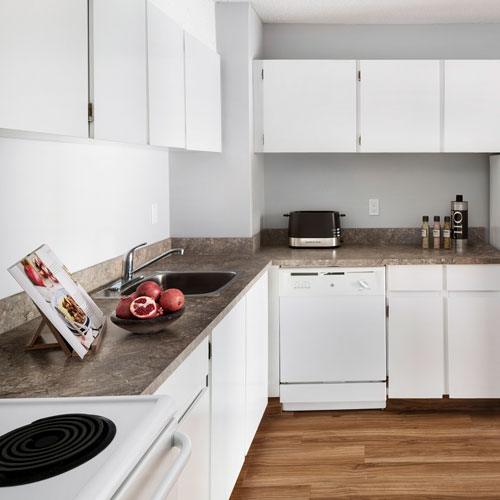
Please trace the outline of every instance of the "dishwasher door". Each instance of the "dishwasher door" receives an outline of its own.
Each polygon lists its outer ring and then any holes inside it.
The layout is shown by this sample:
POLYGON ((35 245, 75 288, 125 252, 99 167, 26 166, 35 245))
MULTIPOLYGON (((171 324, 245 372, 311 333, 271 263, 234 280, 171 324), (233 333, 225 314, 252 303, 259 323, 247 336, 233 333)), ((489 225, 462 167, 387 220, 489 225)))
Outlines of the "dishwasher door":
POLYGON ((338 270, 333 271, 317 270, 302 272, 295 270, 285 271, 280 284, 280 376, 281 384, 308 383, 377 382, 386 381, 386 346, 385 279, 384 271, 378 268, 367 270, 338 270))

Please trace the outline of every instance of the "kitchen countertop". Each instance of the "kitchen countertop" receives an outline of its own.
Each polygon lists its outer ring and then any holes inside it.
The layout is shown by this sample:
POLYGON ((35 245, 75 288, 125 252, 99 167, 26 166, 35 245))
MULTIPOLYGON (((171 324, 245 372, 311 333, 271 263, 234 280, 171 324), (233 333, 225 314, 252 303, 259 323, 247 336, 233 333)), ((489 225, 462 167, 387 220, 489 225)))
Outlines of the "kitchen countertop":
POLYGON ((341 266, 349 267, 364 266, 407 265, 440 264, 500 264, 500 251, 485 242, 479 241, 470 245, 466 251, 458 253, 454 250, 425 250, 409 245, 387 246, 374 246, 348 245, 333 249, 292 249, 284 246, 270 247, 263 248, 260 253, 272 260, 273 264, 286 267, 341 266))
MULTIPOLYGON (((159 261, 143 271, 167 270, 178 271, 196 270, 205 271, 224 270, 237 271, 237 276, 218 295, 201 297, 187 297, 185 314, 172 324, 167 332, 149 335, 135 335, 124 331, 110 322, 100 350, 81 361, 75 358, 66 358, 61 351, 36 351, 26 352, 24 348, 37 326, 40 319, 34 320, 0 336, 0 362, 1 370, 0 397, 41 397, 103 395, 132 395, 153 393, 214 328, 236 302, 240 299, 271 263, 287 267, 338 266, 350 267, 406 264, 500 264, 500 251, 484 243, 473 244, 463 255, 448 251, 423 250, 409 246, 387 247, 347 246, 334 250, 301 250, 284 247, 267 247, 253 255, 224 254, 208 256, 193 255, 175 256, 159 261)), ((107 315, 113 311, 116 300, 103 300, 96 301, 107 315)))

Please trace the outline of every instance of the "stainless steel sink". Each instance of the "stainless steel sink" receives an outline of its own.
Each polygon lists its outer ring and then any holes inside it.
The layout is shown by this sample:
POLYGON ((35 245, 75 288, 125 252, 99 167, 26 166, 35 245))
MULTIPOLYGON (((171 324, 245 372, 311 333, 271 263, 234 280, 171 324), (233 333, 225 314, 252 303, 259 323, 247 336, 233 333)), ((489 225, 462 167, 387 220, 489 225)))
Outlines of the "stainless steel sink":
POLYGON ((163 289, 170 288, 175 288, 180 289, 186 296, 199 296, 216 294, 226 287, 236 275, 236 273, 228 271, 214 272, 180 272, 158 271, 140 279, 135 280, 129 285, 124 287, 121 291, 117 290, 112 284, 107 285, 94 293, 93 296, 97 298, 116 298, 122 295, 128 295, 134 292, 143 281, 153 281, 159 284, 163 289))

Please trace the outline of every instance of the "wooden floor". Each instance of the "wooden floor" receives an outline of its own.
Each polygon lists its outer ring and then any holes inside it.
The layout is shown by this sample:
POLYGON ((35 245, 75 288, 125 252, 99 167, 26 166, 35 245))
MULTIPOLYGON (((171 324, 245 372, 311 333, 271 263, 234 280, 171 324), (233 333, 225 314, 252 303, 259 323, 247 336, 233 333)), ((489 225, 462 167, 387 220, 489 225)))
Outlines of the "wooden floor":
POLYGON ((457 402, 452 400, 412 402, 394 400, 386 411, 314 412, 281 412, 278 401, 272 399, 250 450, 234 491, 231 500, 263 500, 378 499, 500 499, 500 401, 457 402))

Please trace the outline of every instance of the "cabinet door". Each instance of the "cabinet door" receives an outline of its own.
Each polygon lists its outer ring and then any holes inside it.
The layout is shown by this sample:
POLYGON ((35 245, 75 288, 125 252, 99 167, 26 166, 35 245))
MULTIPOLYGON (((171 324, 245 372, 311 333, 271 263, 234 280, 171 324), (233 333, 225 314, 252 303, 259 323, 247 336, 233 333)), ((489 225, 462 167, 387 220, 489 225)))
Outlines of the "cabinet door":
POLYGON ((448 337, 449 377, 450 397, 459 398, 500 398, 500 294, 496 292, 450 292, 448 302, 448 337))
POLYGON ((451 60, 445 62, 444 144, 444 152, 495 152, 500 151, 500 132, 497 121, 497 111, 500 107, 500 61, 494 60, 451 60))
POLYGON ((0 65, 2 72, 0 79, 0 128, 82 137, 88 137, 88 37, 87 0, 1 0, 0 5, 0 65))
POLYGON ((144 0, 93 0, 93 67, 94 137, 98 139, 141 144, 147 144, 147 60, 146 37, 146 6, 144 0))
MULTIPOLYGON (((263 62, 263 137, 263 152, 356 152, 356 61, 307 60, 274 60, 263 62)), ((259 143, 258 150, 262 148, 259 143)))
POLYGON ((361 72, 360 95, 360 117, 361 151, 366 152, 438 152, 440 148, 440 68, 439 61, 427 60, 373 60, 360 62, 361 72))
POLYGON ((211 499, 228 500, 233 489, 244 461, 245 445, 245 300, 241 300, 212 332, 212 382, 211 391, 212 403, 211 407, 212 417, 212 442, 211 499))
POLYGON ((189 34, 185 32, 185 65, 186 119, 186 147, 190 150, 212 151, 221 152, 221 91, 220 68, 220 57, 217 53, 189 34))
POLYGON ((248 451, 267 406, 268 398, 268 276, 267 271, 246 295, 246 442, 245 451, 248 451))
POLYGON ((391 294, 389 298, 388 341, 388 370, 389 378, 388 395, 392 398, 442 398, 444 391, 444 343, 443 322, 444 310, 442 297, 440 292, 421 293, 414 292, 410 293, 391 294))
POLYGON ((179 499, 186 500, 209 500, 210 492, 210 401, 208 388, 205 388, 193 405, 188 411, 179 424, 179 430, 191 438, 192 448, 192 452, 189 461, 177 482, 177 494, 179 499))
POLYGON ((149 85, 149 114, 150 144, 158 146, 185 148, 185 100, 184 77, 184 31, 160 9, 150 1, 148 1, 148 63, 149 85))

